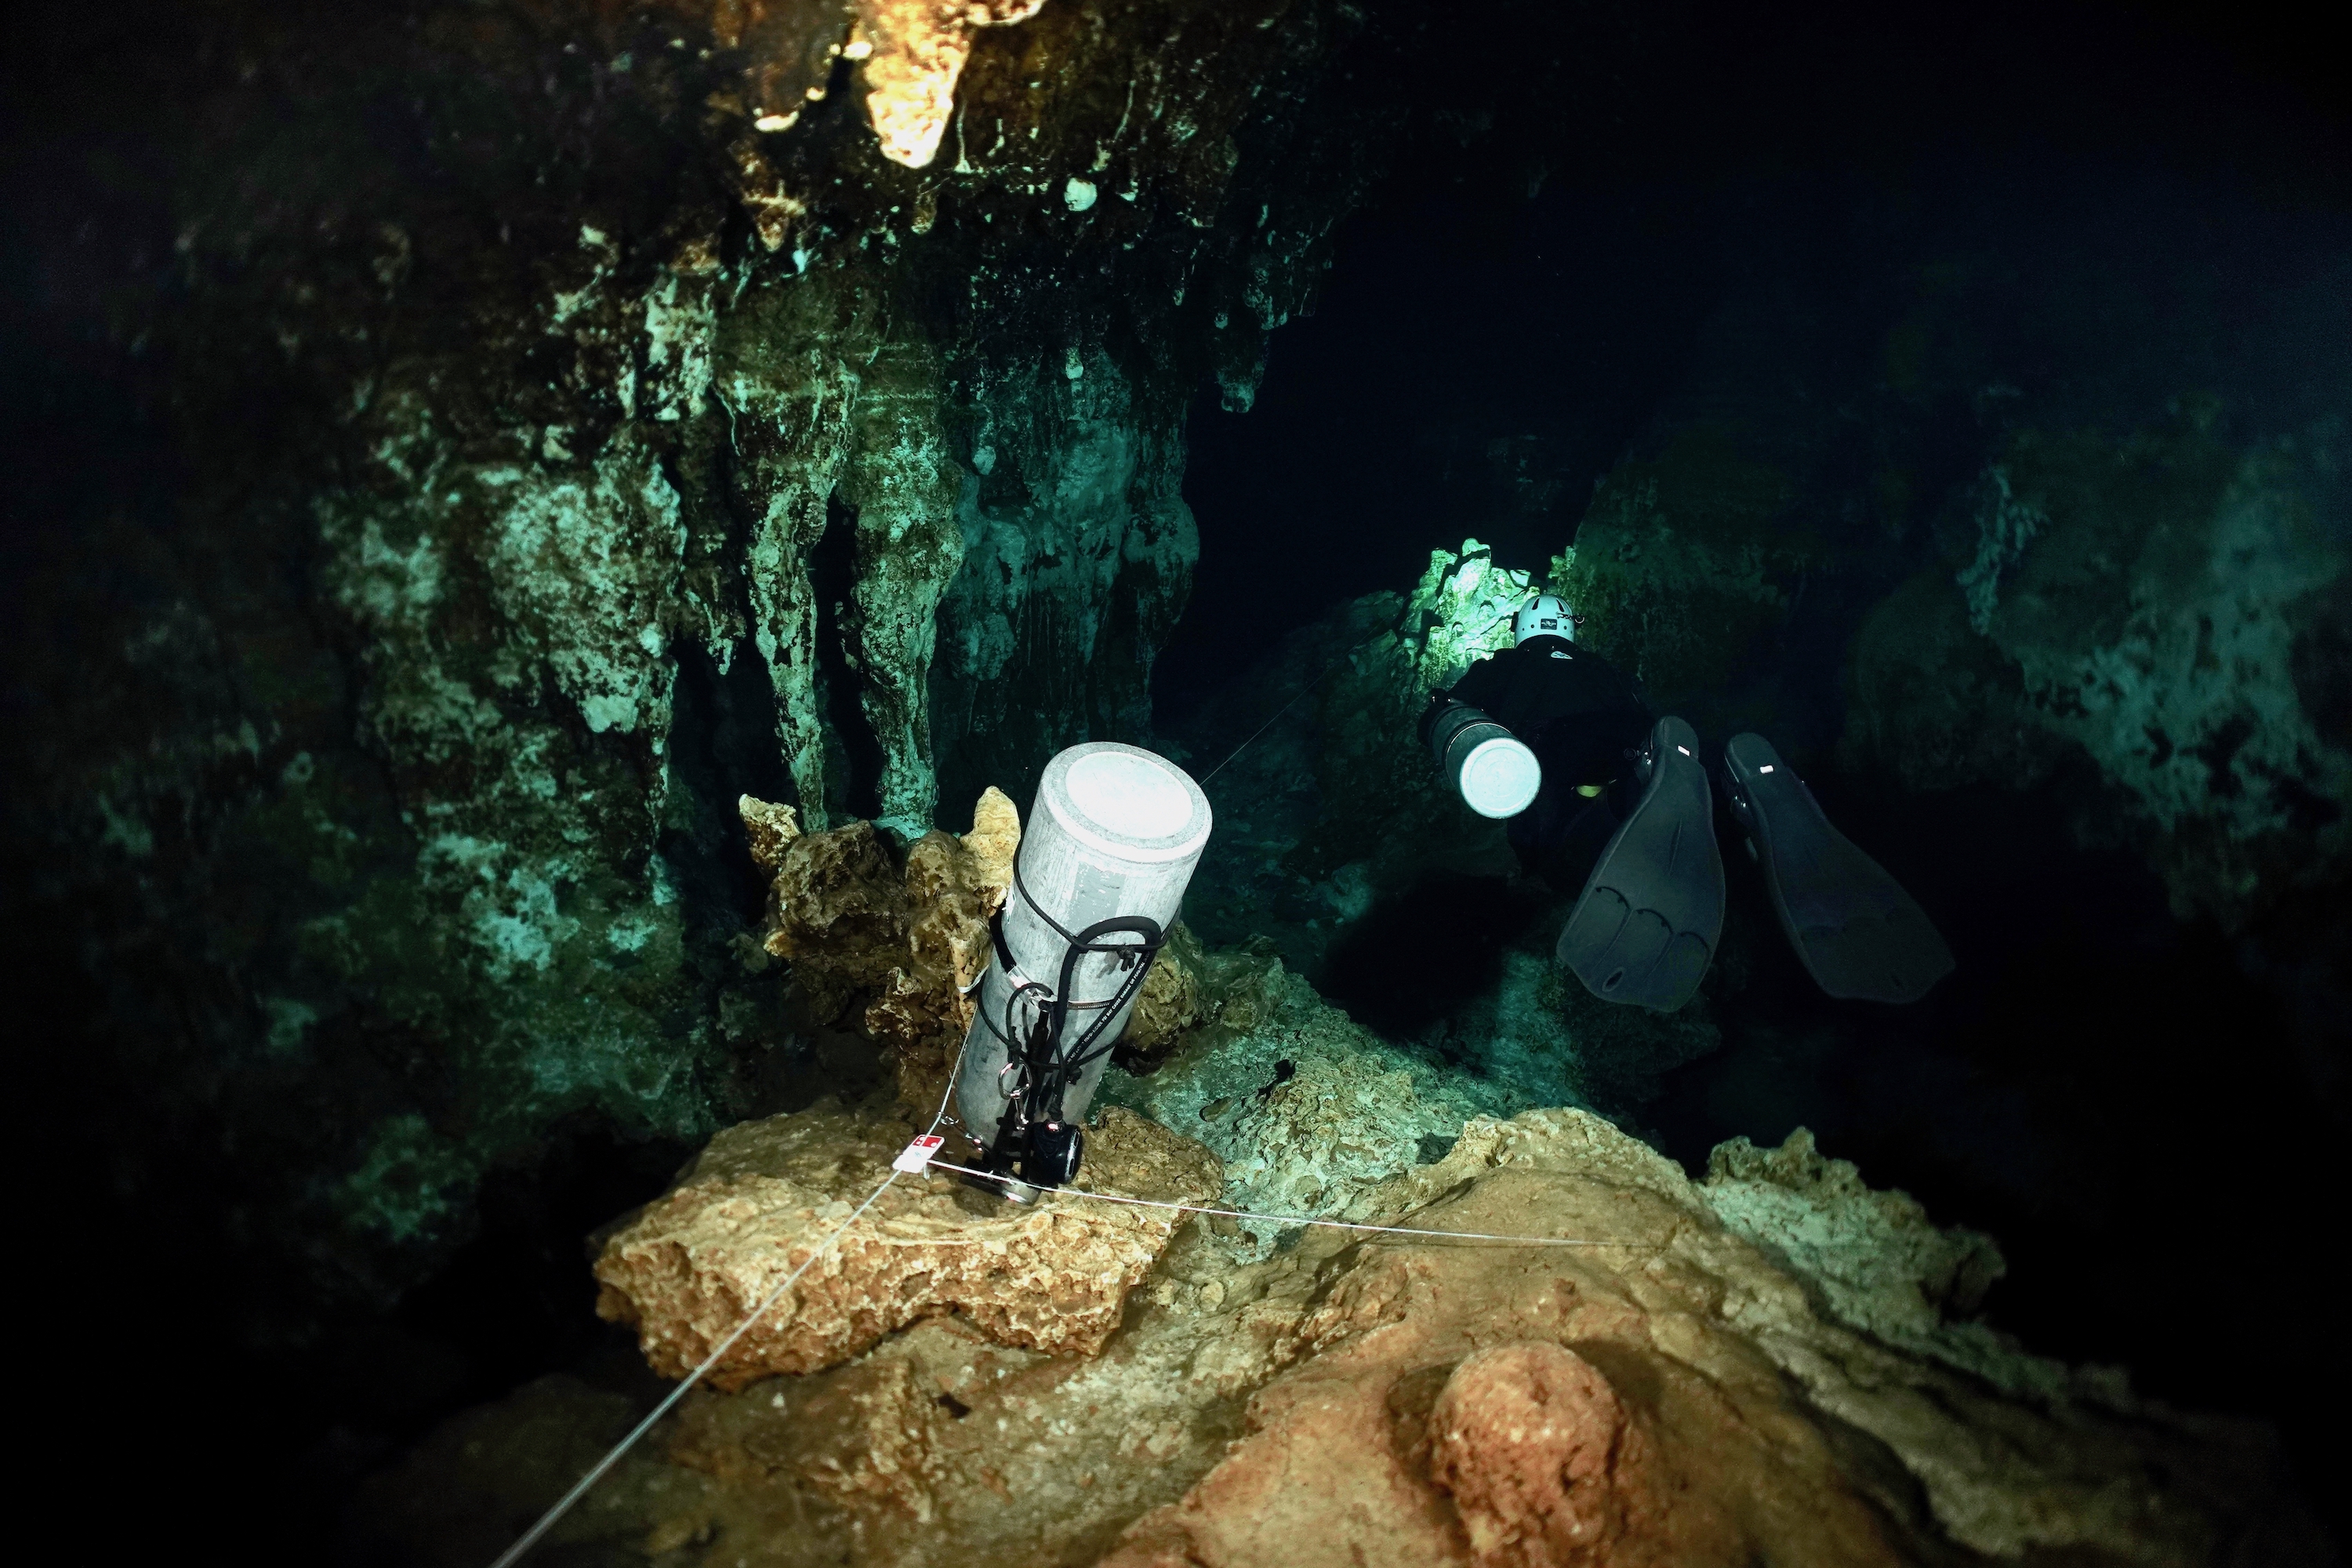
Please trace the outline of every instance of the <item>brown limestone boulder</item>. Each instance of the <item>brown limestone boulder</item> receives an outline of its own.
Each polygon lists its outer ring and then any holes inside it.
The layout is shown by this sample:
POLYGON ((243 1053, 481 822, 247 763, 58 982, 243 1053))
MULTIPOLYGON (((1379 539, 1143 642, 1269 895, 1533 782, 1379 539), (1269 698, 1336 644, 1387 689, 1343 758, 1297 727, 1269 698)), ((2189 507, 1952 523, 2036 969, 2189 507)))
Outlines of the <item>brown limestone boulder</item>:
POLYGON ((1180 921, 1171 929, 1167 942, 1148 970, 1114 1059, 1127 1071, 1147 1071, 1173 1049, 1183 1035, 1202 1021, 1204 1009, 1202 977, 1205 953, 1197 937, 1180 921))
POLYGON ((1604 1563, 1626 1531, 1628 1512, 1654 1511, 1649 1441, 1602 1373, 1571 1349, 1541 1340, 1478 1352, 1452 1371, 1429 1415, 1429 1476, 1454 1500, 1480 1563, 1536 1565, 1604 1563))
MULTIPOLYGON (((890 1163, 917 1129, 877 1110, 826 1106, 740 1125, 719 1135, 664 1196, 639 1211, 607 1238, 593 1269, 601 1286, 598 1314, 635 1329, 646 1358, 665 1377, 684 1377, 798 1267, 817 1259, 708 1374, 712 1385, 731 1390, 774 1373, 805 1373, 856 1356, 894 1332, 926 1318, 953 1314, 994 1342, 1060 1354, 1092 1355, 1118 1324, 1127 1293, 1145 1277, 1181 1216, 1170 1210, 1089 1202, 1067 1193, 1021 1206, 969 1193, 949 1175, 901 1176, 828 1247, 824 1240, 890 1173, 890 1163)), ((1202 1204, 1219 1191, 1222 1171, 1208 1151, 1129 1112, 1111 1108, 1090 1133, 1079 1186, 1175 1203, 1202 1204)))
POLYGON ((885 1050, 905 1109, 928 1120, 941 1102, 952 1055, 971 1021, 968 993, 990 963, 989 926, 1009 887, 1021 832, 1017 810, 1003 793, 990 786, 975 804, 973 830, 960 837, 933 829, 898 855, 872 824, 860 821, 820 833, 802 833, 791 808, 743 796, 739 805, 753 858, 772 877, 765 951, 787 961, 814 1021, 831 1024, 853 1013, 885 1050))

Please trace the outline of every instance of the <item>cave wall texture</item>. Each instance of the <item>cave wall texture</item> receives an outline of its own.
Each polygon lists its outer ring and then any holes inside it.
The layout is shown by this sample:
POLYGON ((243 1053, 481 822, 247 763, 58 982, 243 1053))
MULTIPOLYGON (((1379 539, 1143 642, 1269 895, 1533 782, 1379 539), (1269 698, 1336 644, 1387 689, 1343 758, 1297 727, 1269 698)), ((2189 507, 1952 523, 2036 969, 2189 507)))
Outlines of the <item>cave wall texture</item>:
POLYGON ((12 830, 42 861, 40 899, 77 913, 82 962, 121 984, 110 1028, 140 1077, 202 1061, 199 1097, 156 1096, 153 1152, 250 1135, 276 1144, 246 1221, 263 1251, 296 1236, 324 1285, 396 1289, 466 1235, 474 1184, 565 1125, 606 1125, 625 1138, 698 1139, 774 1092, 782 1032, 740 937, 750 911, 730 805, 741 788, 796 804, 811 826, 863 816, 911 831, 993 782, 1023 796, 1044 756, 1075 738, 1144 736, 1151 662, 1184 603, 1198 541, 1180 489, 1185 407, 1203 375, 1247 406, 1270 331, 1312 300, 1328 239, 1410 117, 1380 102, 1418 26, 1376 26, 1345 5, 1248 5, 921 6, 403 7, 362 18, 296 8, 262 26, 223 8, 183 22, 194 64, 160 89, 183 138, 138 174, 168 206, 169 249, 95 302, 138 355, 186 487, 155 516, 103 520, 113 581, 93 596, 70 550, 27 596, 37 759, 11 791, 12 830))

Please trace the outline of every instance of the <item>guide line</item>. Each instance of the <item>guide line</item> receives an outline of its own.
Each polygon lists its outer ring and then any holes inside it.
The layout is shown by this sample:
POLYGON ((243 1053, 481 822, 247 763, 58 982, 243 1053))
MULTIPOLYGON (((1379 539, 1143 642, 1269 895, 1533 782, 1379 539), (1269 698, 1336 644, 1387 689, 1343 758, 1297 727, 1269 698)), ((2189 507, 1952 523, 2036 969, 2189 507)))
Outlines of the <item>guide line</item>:
MULTIPOLYGON (((816 1247, 681 1381, 556 1502, 491 1564, 491 1568, 512 1568, 619 1460, 709 1373, 725 1355, 840 1238, 905 1173, 894 1165, 875 1190, 822 1239, 816 1247)), ((946 1119, 963 1049, 959 1045, 937 1112, 925 1137, 932 1136, 946 1119)))
POLYGON ((1377 638, 1368 638, 1344 650, 1327 664, 1322 670, 1221 762, 1198 782, 1205 793, 1206 784, 1302 700, 1319 688, 1324 680, 1338 668, 1377 638))
MULTIPOLYGON (((714 1349, 490 1566, 512 1568, 630 1449, 684 1398, 882 1196, 910 1166, 926 1172, 936 1170, 1012 1186, 1015 1178, 934 1158, 914 1160, 944 1121, 962 1053, 960 1047, 948 1078, 949 1086, 928 1131, 913 1142, 871 1194, 827 1233, 815 1247, 714 1349)), ((1345 1221, 1315 1216, 1280 1215, 1218 1206, 1183 1204, 1065 1187, 1055 1190, 1069 1198, 1254 1222, 1271 1226, 1322 1228, 1446 1241, 1548 1247, 1643 1248, 1660 1247, 1659 1243, 1455 1231, 1345 1221)), ((887 1238, 899 1245, 959 1245, 954 1239, 887 1238)))
POLYGON ((900 1173, 894 1170, 856 1208, 827 1235, 815 1249, 716 1346, 698 1366, 677 1385, 492 1564, 492 1568, 510 1568, 560 1521, 641 1438, 687 1394, 812 1266, 831 1250, 833 1244, 897 1181, 900 1173))
MULTIPOLYGON (((1064 1187, 1054 1191, 1073 1197, 1108 1203, 1256 1221, 1266 1225, 1339 1229, 1441 1239, 1546 1246, 1642 1247, 1662 1246, 1656 1243, 1452 1231, 1342 1221, 1311 1216, 1276 1215, 1229 1208, 1188 1205, 1064 1187)), ((928 1166, 1010 1185, 1015 1179, 934 1159, 928 1166)))

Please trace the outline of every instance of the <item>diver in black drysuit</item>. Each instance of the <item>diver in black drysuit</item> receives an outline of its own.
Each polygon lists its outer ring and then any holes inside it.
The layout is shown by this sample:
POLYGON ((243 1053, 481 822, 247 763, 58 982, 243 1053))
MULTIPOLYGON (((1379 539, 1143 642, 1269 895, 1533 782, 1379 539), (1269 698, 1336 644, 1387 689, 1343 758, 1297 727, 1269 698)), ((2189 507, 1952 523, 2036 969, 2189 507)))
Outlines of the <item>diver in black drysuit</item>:
MULTIPOLYGON (((1695 731, 1680 718, 1654 714, 1638 682, 1572 640, 1574 618, 1558 598, 1543 595, 1517 616, 1517 645, 1474 666, 1423 715, 1423 740, 1444 752, 1446 735, 1483 714, 1532 751, 1542 774, 1532 802, 1507 821, 1507 832, 1524 866, 1577 900, 1559 943, 1558 958, 1601 998, 1674 1011, 1696 991, 1719 941, 1726 888, 1712 822, 1712 791, 1695 731)), ((1951 955, 1930 921, 1894 879, 1830 825, 1807 788, 1761 736, 1743 732, 1726 745, 1717 780, 1760 867, 1780 923, 1814 978, 1832 995, 1903 1004, 1916 999, 1954 966, 1951 955)))
POLYGON ((1507 821, 1507 833, 1523 865, 1564 892, 1580 889, 1607 841, 1630 813, 1639 792, 1628 763, 1641 749, 1656 719, 1637 682, 1598 656, 1555 634, 1540 633, 1472 667, 1451 689, 1436 698, 1423 721, 1423 744, 1448 702, 1463 703, 1493 718, 1534 752, 1542 767, 1542 781, 1532 805, 1507 821))

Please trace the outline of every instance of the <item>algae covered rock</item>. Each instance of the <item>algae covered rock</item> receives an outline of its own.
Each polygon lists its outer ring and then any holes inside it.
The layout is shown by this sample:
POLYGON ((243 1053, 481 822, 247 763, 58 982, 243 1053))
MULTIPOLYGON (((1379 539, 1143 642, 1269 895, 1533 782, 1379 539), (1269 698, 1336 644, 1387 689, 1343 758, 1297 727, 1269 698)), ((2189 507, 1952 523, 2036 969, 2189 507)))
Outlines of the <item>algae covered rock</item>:
MULTIPOLYGON (((1450 1145, 1465 1121, 1479 1113, 1522 1110, 1525 1091, 1448 1073, 1438 1061, 1394 1047, 1357 1026, 1278 963, 1243 953, 1223 958, 1250 982, 1225 993, 1214 1023, 1191 1032, 1166 1058, 1136 1072, 1115 1068, 1104 1077, 1098 1102, 1126 1106, 1202 1142, 1223 1162, 1229 1201, 1261 1213, 1360 1217, 1378 1185, 1450 1145)), ((1249 1246, 1271 1247, 1275 1232, 1256 1226, 1249 1246)))
POLYGON ((1651 450, 1620 464, 1604 479, 1576 531, 1574 548, 1555 562, 1551 583, 1586 619, 1577 637, 1646 685, 1655 702, 1671 711, 1709 702, 1741 675, 1760 639, 1782 622, 1802 574, 1825 543, 1810 527, 1790 525, 1798 487, 1757 442, 1712 423, 1697 422, 1660 432, 1651 450))
POLYGON ((1170 1050, 1185 1032, 1202 1020, 1202 952, 1197 938, 1179 921, 1148 970, 1129 1020, 1116 1048, 1115 1062, 1131 1068, 1147 1066, 1170 1050))
POLYGON ((1903 1192, 1872 1190, 1852 1163, 1822 1156, 1809 1130, 1799 1128, 1777 1149, 1760 1150, 1740 1137, 1711 1152, 1705 1188, 1709 1205, 1728 1226, 1824 1286, 1831 1312, 1847 1321, 1900 1343, 1939 1327, 1947 1317, 1964 1318, 1979 1310, 1987 1291, 2007 1268, 1993 1238, 1978 1232, 1930 1225, 1923 1207, 1903 1192))
MULTIPOLYGON (((1324 6, 1105 6, 1087 0, 950 9, 786 1, 758 7, 555 5, 527 22, 446 6, 225 26, 236 70, 172 70, 142 217, 176 236, 174 287, 144 280, 70 338, 113 344, 188 465, 146 523, 60 516, 26 634, 22 687, 41 756, 10 783, 8 821, 38 866, 27 905, 104 991, 103 1051, 142 1096, 200 1060, 202 1088, 142 1106, 143 1149, 235 1166, 236 1277, 283 1282, 304 1315, 393 1299, 473 1235, 483 1181, 544 1170, 551 1147, 613 1142, 653 1158, 750 1113, 807 1101, 833 1076, 744 936, 759 918, 730 810, 740 795, 789 806, 809 834, 866 819, 913 841, 992 780, 1019 795, 1057 747, 1087 737, 1147 739, 1150 671, 1188 593, 1199 540, 1181 492, 1184 410, 1203 376, 1246 402, 1267 342, 1319 286, 1330 238, 1414 113, 1355 83, 1413 79, 1416 31, 1324 6)), ((925 1038, 940 1021, 918 951, 888 1027, 925 1038)))
POLYGON ((771 895, 774 909, 764 949, 789 963, 817 1018, 827 1023, 838 1018, 855 996, 880 985, 905 955, 908 912, 903 889, 903 874, 891 850, 870 823, 855 822, 835 829, 796 837, 783 847, 771 895))
POLYGON ((1264 942, 1239 948, 1213 948, 1203 942, 1185 921, 1178 921, 1147 976, 1134 1012, 1112 1058, 1113 1064, 1130 1075, 1148 1076, 1179 1052, 1196 1033, 1222 1024, 1228 1032, 1248 1032, 1270 1017, 1290 982, 1264 942))
POLYGON ((2088 840, 2142 839, 2180 915, 2208 914, 2238 928, 2298 889, 2335 883, 2352 864, 2352 750, 2346 743, 2347 661, 2340 628, 2352 554, 2342 531, 2344 437, 2337 424, 2264 441, 2231 439, 2219 405, 2191 398, 2167 421, 2116 441, 2108 432, 2019 428, 1951 516, 1947 558, 1893 595, 1864 628, 1856 650, 1856 698, 1844 742, 1849 751, 1925 785, 1985 778, 2032 784, 2068 760, 2088 762, 2101 790, 2077 812, 2088 840))

